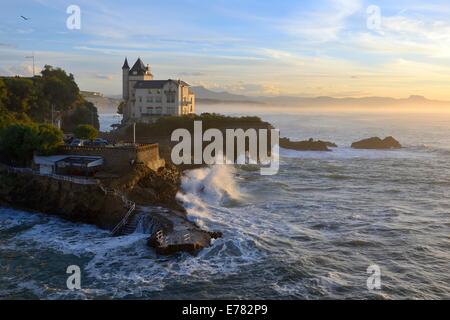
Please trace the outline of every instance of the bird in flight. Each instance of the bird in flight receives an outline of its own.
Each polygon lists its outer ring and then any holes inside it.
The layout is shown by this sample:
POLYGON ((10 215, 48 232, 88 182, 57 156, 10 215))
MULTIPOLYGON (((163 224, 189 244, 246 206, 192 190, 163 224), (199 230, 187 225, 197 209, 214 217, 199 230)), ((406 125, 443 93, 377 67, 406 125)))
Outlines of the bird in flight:
POLYGON ((20 17, 24 20, 28 20, 30 19, 22 15, 20 17))

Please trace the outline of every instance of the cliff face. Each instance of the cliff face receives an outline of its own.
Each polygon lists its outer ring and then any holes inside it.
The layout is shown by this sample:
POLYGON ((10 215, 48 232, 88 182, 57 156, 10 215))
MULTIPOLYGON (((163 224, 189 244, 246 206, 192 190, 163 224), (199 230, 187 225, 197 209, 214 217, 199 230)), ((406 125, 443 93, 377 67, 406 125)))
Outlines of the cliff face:
POLYGON ((46 177, 27 174, 22 174, 1 172, 0 187, 0 201, 8 205, 55 215, 72 221, 93 224, 105 229, 111 229, 121 220, 126 211, 122 200, 117 196, 109 194, 107 195, 96 185, 84 185, 76 184, 66 181, 61 181, 46 177))
POLYGON ((176 203, 175 198, 181 183, 181 172, 174 166, 168 165, 156 171, 151 170, 145 166, 137 165, 129 172, 120 178, 113 181, 109 184, 112 188, 120 190, 127 195, 127 197, 138 205, 144 206, 150 204, 162 205, 171 208, 182 210, 182 208, 176 203))

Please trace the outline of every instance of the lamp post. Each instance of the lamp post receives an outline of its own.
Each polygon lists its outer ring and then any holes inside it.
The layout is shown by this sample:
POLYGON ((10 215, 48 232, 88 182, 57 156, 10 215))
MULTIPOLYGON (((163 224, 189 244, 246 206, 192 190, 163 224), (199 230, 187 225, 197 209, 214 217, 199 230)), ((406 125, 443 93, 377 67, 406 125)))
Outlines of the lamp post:
POLYGON ((24 58, 28 59, 32 59, 33 69, 33 77, 35 77, 35 56, 34 51, 33 51, 31 56, 27 56, 24 58))
POLYGON ((136 122, 133 122, 133 145, 136 145, 136 122))

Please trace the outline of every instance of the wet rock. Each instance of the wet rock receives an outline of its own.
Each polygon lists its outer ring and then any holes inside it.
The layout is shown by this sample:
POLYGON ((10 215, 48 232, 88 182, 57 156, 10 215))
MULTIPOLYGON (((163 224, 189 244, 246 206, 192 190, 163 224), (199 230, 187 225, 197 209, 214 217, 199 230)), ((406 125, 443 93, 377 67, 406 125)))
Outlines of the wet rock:
POLYGON ((167 220, 171 224, 172 228, 152 228, 152 232, 147 242, 150 247, 154 248, 157 253, 163 255, 169 255, 181 252, 187 252, 191 254, 196 254, 198 251, 211 245, 211 240, 222 237, 222 232, 212 232, 203 230, 187 219, 184 213, 176 211, 169 211, 171 212, 164 215, 164 219, 167 226, 167 220))
POLYGON ((217 239, 222 237, 223 235, 223 233, 218 231, 211 231, 213 232, 209 232, 209 236, 210 235, 212 239, 217 239))
POLYGON ((280 141, 280 147, 287 149, 289 149, 299 151, 332 151, 328 148, 331 147, 337 147, 337 145, 336 144, 331 142, 318 140, 316 141, 312 138, 308 140, 302 141, 292 141, 288 138, 281 138, 280 141))
POLYGON ((351 147, 357 149, 398 149, 402 147, 400 143, 394 138, 390 136, 383 139, 378 138, 380 137, 374 137, 367 139, 362 140, 352 143, 351 147))

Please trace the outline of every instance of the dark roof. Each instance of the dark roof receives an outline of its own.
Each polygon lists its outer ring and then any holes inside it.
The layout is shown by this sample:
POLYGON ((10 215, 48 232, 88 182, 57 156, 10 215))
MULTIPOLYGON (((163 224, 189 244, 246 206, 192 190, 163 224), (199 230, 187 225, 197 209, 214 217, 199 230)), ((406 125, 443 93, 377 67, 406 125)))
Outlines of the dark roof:
POLYGON ((123 69, 129 69, 129 67, 128 62, 126 57, 122 68, 123 69))
MULTIPOLYGON (((135 89, 158 89, 162 88, 165 84, 169 82, 173 82, 176 84, 179 82, 176 80, 169 79, 167 80, 145 80, 137 81, 135 85, 134 86, 135 89)), ((180 84, 186 86, 190 86, 185 82, 180 80, 180 84)))
POLYGON ((135 71, 137 75, 144 75, 146 71, 146 68, 144 64, 140 58, 139 57, 133 66, 130 71, 130 75, 134 75, 134 73, 135 71))

